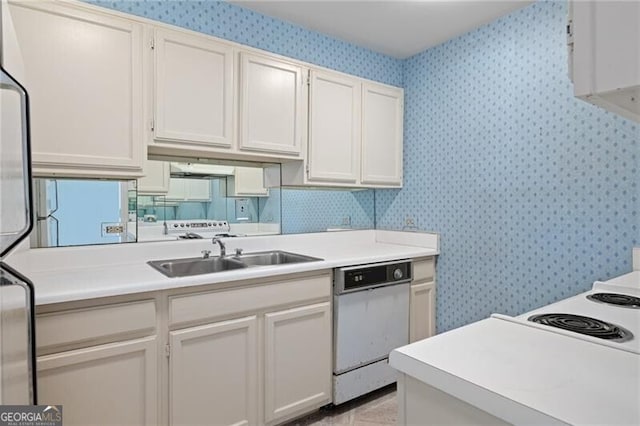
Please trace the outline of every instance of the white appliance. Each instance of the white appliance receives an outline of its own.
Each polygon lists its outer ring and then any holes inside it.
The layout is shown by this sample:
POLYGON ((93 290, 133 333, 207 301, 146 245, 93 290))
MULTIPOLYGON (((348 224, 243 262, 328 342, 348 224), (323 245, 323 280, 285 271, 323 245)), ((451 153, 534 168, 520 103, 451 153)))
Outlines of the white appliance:
POLYGON ((491 317, 394 350, 391 356, 391 364, 403 374, 399 390, 400 424, 426 424, 640 424, 640 274, 635 272, 606 282, 595 282, 591 290, 515 317, 495 314, 491 317))
POLYGON ((583 340, 640 355, 640 287, 635 288, 630 285, 625 287, 604 282, 596 282, 591 290, 532 311, 514 318, 497 314, 492 317, 516 322, 543 330, 560 334, 569 337, 583 340))
POLYGON ((338 405, 362 395, 395 382, 397 374, 388 364, 388 356, 393 349, 407 344, 409 340, 409 306, 411 271, 411 261, 398 261, 338 268, 334 273, 334 353, 333 404, 338 405))
POLYGON ((28 236, 33 226, 32 215, 32 199, 29 133, 29 109, 27 92, 10 74, 0 67, 0 381, 0 405, 18 405, 35 404, 37 399, 35 364, 35 309, 33 285, 29 280, 4 262, 5 257, 22 241, 28 236))

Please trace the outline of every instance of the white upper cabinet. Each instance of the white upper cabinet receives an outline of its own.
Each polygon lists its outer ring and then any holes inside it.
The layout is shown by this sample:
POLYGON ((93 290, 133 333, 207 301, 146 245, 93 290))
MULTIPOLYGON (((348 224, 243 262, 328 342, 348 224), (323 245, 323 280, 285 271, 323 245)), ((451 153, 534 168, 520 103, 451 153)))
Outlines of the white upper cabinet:
POLYGON ((362 121, 361 184, 368 184, 398 186, 402 186, 403 136, 403 89, 369 83, 363 83, 362 121))
POLYGON ((211 201, 211 196, 210 181, 207 179, 195 179, 175 178, 171 178, 169 182, 169 189, 166 195, 166 201, 211 201))
POLYGON ((170 171, 169 163, 164 161, 158 161, 146 160, 144 163, 143 173, 146 175, 138 180, 137 190, 139 195, 158 195, 165 194, 169 191, 170 171))
POLYGON ((311 70, 309 105, 308 176, 308 181, 354 184, 358 183, 361 128, 361 81, 355 78, 350 78, 340 74, 311 70))
POLYGON ((228 176, 226 180, 227 182, 227 196, 232 197, 269 197, 269 190, 265 188, 264 179, 264 171, 262 168, 250 167, 235 167, 233 176, 228 176))
POLYGON ((403 89, 373 82, 335 72, 320 70, 310 70, 308 144, 304 163, 291 162, 282 164, 282 184, 286 186, 330 186, 356 188, 402 188, 403 134, 403 89))
POLYGON ((570 6, 568 35, 570 74, 574 83, 574 92, 575 96, 630 119, 640 122, 640 1, 571 1, 570 6))
POLYGON ((233 141, 233 50, 230 46, 214 41, 209 37, 192 35, 187 33, 162 29, 155 29, 153 43, 154 49, 154 138, 156 142, 167 141, 171 142, 230 148, 233 141))
POLYGON ((303 116, 305 112, 303 90, 305 88, 302 68, 298 65, 255 54, 240 53, 240 123, 239 150, 244 150, 287 155, 294 158, 300 155, 303 135, 303 116))
POLYGON ((62 2, 30 2, 3 3, 3 34, 4 66, 24 84, 30 96, 33 165, 35 175, 60 175, 98 177, 136 177, 142 174, 144 148, 142 126, 143 122, 142 109, 142 25, 137 22, 62 2))

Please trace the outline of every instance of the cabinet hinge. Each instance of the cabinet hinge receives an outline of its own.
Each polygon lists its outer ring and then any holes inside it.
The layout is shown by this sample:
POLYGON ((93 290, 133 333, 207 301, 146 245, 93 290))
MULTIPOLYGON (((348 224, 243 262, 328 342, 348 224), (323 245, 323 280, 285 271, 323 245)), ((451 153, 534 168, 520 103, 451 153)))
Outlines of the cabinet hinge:
POLYGON ((153 131, 154 131, 154 123, 155 125, 153 118, 150 122, 150 130, 153 131))
POLYGON ((308 70, 307 74, 306 81, 307 86, 310 86, 311 77, 310 76, 311 70, 308 70))
POLYGON ((151 50, 154 50, 155 48, 155 39, 152 37, 150 40, 150 46, 151 50))
POLYGON ((168 358, 170 358, 171 352, 171 348, 169 344, 166 344, 165 347, 165 356, 168 358))
POLYGON ((306 164, 305 168, 307 176, 309 175, 309 164, 306 164))
POLYGON ((567 44, 569 45, 573 45, 574 41, 573 26, 573 21, 571 20, 569 20, 566 27, 567 32, 566 37, 567 35, 567 44))

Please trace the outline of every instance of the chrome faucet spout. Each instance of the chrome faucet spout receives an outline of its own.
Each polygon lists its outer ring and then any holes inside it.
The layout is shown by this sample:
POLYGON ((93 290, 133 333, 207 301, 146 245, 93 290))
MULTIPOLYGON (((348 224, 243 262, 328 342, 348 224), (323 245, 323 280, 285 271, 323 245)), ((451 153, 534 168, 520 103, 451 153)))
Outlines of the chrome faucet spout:
POLYGON ((226 254, 226 248, 224 243, 220 237, 214 237, 212 240, 212 244, 216 244, 217 243, 220 247, 220 256, 225 256, 226 254))

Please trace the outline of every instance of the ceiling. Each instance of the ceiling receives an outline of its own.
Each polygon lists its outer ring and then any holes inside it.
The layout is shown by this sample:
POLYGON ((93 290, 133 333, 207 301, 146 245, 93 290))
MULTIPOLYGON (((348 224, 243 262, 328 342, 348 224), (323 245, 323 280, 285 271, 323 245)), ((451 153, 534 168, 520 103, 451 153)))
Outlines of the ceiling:
POLYGON ((402 0, 370 1, 298 0, 294 1, 252 0, 229 0, 233 4, 319 32, 397 58, 406 58, 483 25, 511 12, 532 3, 532 1, 464 1, 452 0, 430 1, 402 0))

